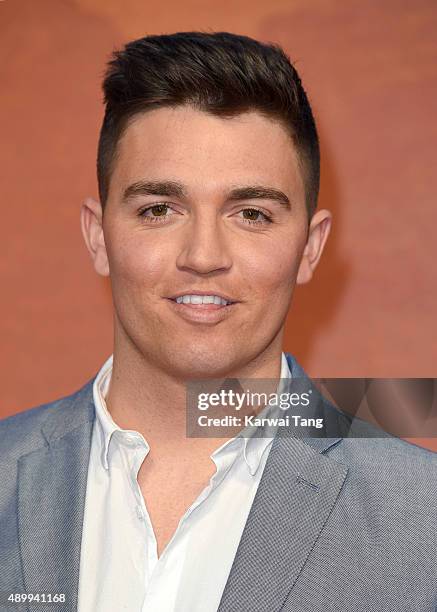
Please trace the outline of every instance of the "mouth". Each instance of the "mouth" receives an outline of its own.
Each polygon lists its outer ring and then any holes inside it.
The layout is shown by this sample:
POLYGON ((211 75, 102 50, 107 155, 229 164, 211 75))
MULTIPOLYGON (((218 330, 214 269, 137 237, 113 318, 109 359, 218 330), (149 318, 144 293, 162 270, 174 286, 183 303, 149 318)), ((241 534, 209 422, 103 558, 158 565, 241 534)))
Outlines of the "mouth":
POLYGON ((206 307, 206 306, 223 307, 229 306, 237 303, 237 300, 221 293, 210 293, 193 291, 184 293, 177 294, 168 298, 178 304, 182 304, 187 306, 206 307))
POLYGON ((194 293, 183 293, 166 298, 174 311, 188 322, 195 324, 207 324, 212 325, 220 322, 227 318, 234 310, 237 306, 239 302, 225 295, 216 293, 192 292, 194 293))

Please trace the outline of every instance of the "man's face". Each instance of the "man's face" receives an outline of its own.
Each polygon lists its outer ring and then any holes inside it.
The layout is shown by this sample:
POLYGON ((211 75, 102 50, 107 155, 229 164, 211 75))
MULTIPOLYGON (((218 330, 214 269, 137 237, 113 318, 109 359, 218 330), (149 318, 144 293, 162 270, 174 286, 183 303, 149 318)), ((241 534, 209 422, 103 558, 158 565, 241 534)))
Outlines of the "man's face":
POLYGON ((329 218, 313 222, 309 232, 314 244, 307 245, 308 223, 303 182, 293 142, 282 125, 255 112, 247 112, 230 119, 222 119, 186 106, 154 110, 135 116, 119 142, 102 224, 104 230, 99 239, 98 228, 101 218, 99 205, 94 209, 92 249, 97 272, 110 275, 114 300, 116 346, 134 349, 157 367, 176 377, 184 379, 218 377, 280 352, 284 324, 296 282, 306 282, 316 264, 329 229, 329 218), (214 296, 229 298, 231 304, 201 303, 178 303, 178 298, 207 293, 209 303, 214 296))

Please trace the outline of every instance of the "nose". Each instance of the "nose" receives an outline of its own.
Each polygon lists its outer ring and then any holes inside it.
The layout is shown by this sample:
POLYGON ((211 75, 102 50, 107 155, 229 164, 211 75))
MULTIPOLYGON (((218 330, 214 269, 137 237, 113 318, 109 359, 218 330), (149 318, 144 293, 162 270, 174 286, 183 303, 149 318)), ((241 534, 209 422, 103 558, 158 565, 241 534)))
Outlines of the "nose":
POLYGON ((209 215, 201 218, 193 219, 191 223, 187 226, 181 239, 181 246, 176 263, 178 268, 182 270, 194 272, 204 275, 219 271, 224 271, 230 269, 232 262, 230 250, 230 246, 225 234, 225 228, 220 225, 220 220, 215 216, 209 215))

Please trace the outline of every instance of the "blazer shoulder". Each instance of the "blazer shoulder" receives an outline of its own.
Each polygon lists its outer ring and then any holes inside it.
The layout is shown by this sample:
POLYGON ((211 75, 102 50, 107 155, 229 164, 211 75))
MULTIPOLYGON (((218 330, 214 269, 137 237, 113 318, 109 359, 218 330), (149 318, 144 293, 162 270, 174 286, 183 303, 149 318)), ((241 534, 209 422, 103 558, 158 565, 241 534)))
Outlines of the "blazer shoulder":
POLYGON ((322 397, 324 412, 329 421, 334 423, 333 435, 342 439, 342 443, 339 447, 340 452, 344 452, 365 462, 378 463, 382 466, 394 466, 398 465, 403 467, 409 464, 422 466, 429 465, 434 470, 437 466, 437 452, 391 434, 374 424, 340 410, 322 397))
POLYGON ((44 430, 49 423, 69 414, 74 407, 88 401, 92 395, 93 378, 77 391, 71 394, 50 402, 28 409, 4 419, 0 420, 0 432, 1 448, 0 459, 13 459, 38 448, 49 445, 44 430))
POLYGON ((390 436, 391 437, 352 439, 344 438, 339 446, 338 451, 345 462, 355 466, 359 471, 368 472, 375 481, 386 481, 392 484, 408 481, 417 483, 414 490, 418 491, 421 487, 430 488, 431 482, 433 489, 437 488, 437 453, 433 451, 402 439, 390 436))

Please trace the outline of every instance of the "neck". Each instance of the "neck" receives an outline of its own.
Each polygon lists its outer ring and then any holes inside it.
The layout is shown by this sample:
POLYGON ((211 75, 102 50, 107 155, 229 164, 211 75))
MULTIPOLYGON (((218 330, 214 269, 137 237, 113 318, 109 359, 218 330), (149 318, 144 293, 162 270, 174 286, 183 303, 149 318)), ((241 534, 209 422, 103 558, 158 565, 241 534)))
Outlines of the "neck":
MULTIPOLYGON (((106 400, 108 410, 116 424, 123 429, 135 430, 142 434, 151 446, 173 453, 176 447, 180 451, 189 453, 194 446, 198 452, 202 448, 205 452, 218 447, 229 438, 186 438, 186 385, 188 380, 173 376, 168 368, 159 367, 156 362, 123 343, 119 344, 115 343, 113 367, 111 381, 106 400)), ((227 378, 279 379, 281 370, 281 345, 277 343, 247 363, 231 370, 224 377, 222 373, 217 378, 227 378)))

